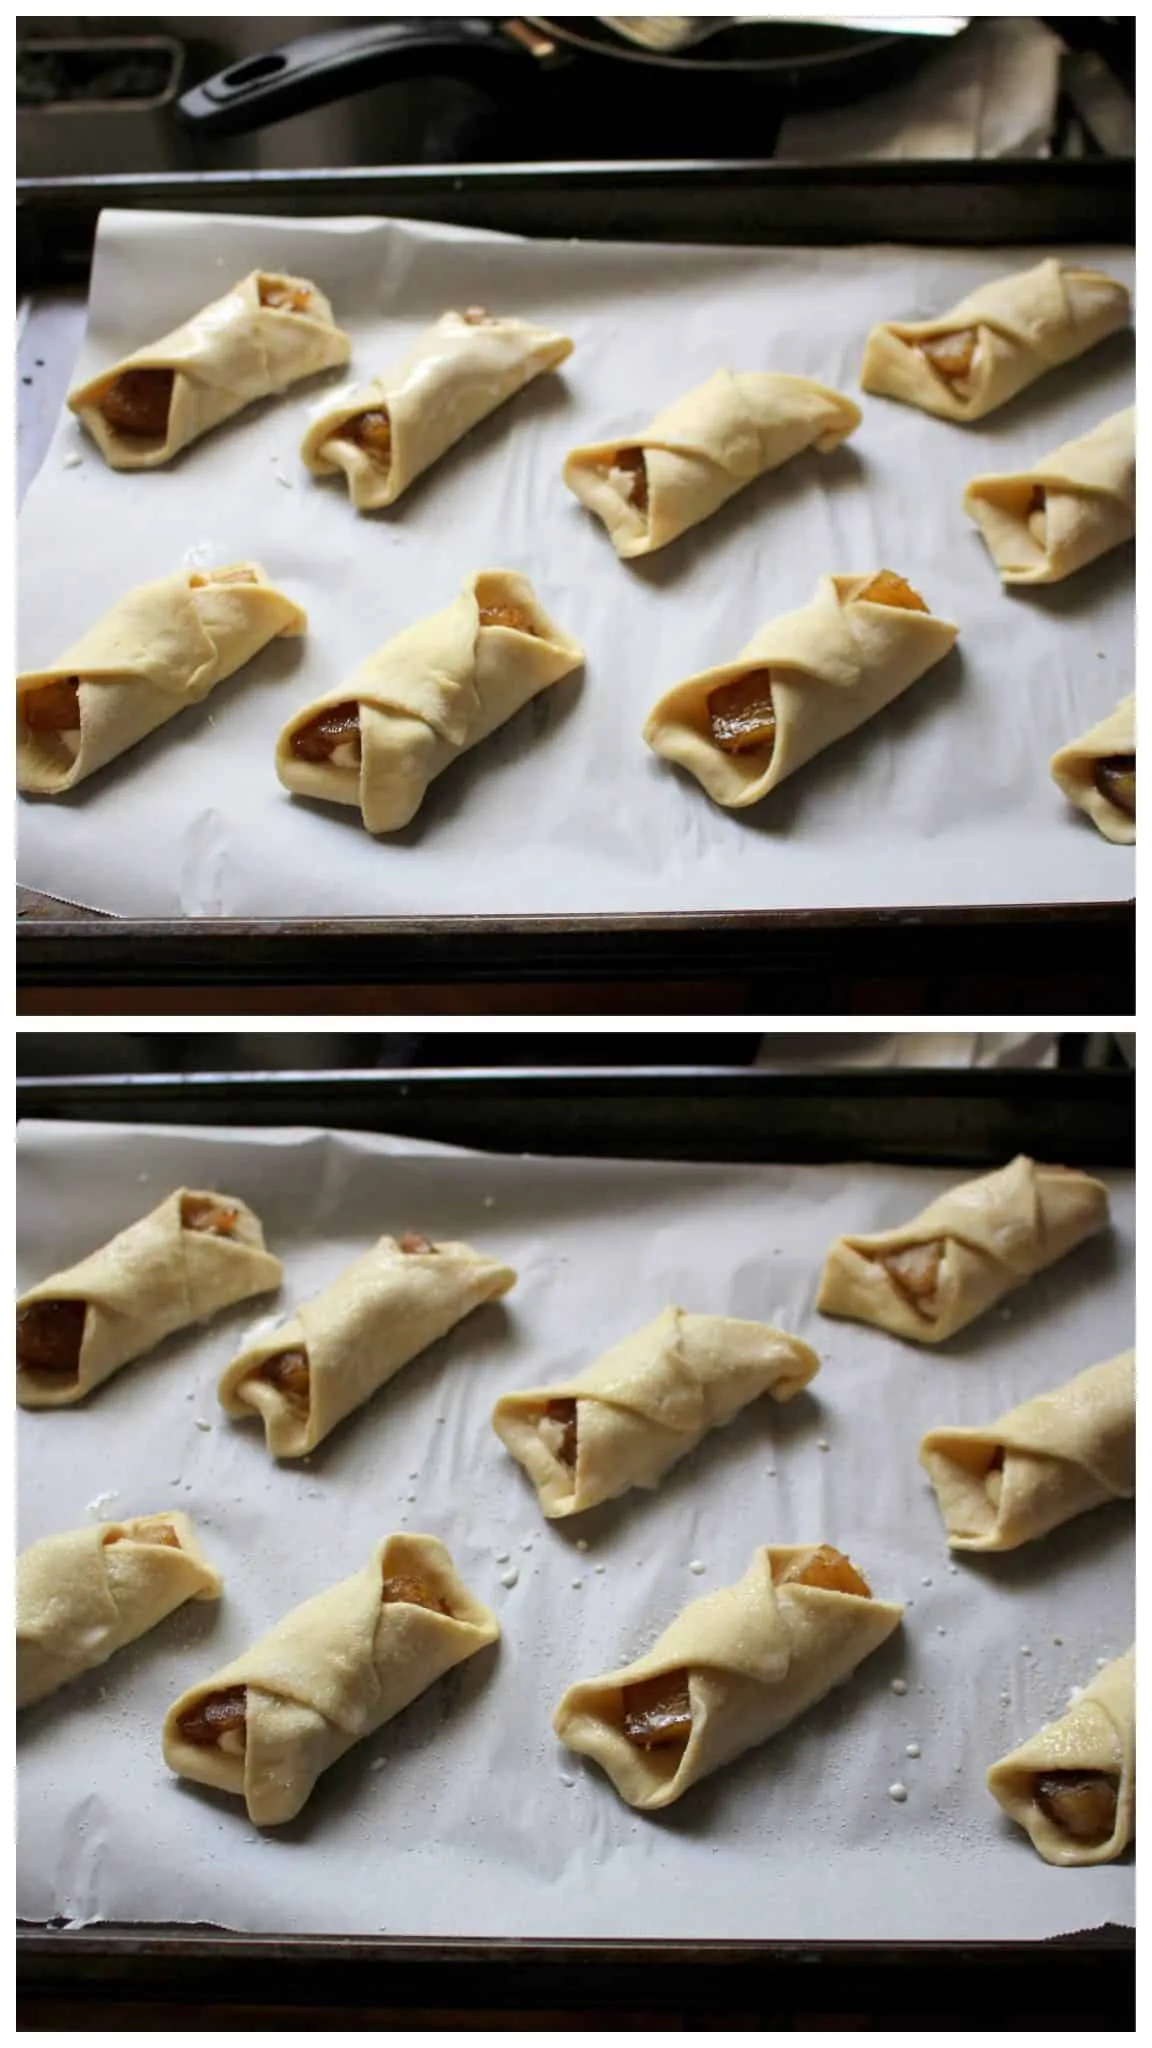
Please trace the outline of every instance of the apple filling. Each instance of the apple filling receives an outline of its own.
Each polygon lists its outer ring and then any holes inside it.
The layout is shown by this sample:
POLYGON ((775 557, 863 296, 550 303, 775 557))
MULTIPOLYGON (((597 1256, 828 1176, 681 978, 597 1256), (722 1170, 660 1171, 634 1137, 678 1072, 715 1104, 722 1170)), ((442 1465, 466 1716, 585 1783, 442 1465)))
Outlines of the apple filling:
POLYGON ((303 313, 311 310, 312 294, 307 287, 282 278, 262 277, 259 282, 259 302, 262 307, 272 310, 291 313, 303 313))
POLYGON ((296 757, 306 762, 347 769, 359 769, 362 757, 359 704, 349 701, 325 708, 291 735, 291 750, 296 757))
POLYGON ((199 1195, 184 1195, 181 1204, 181 1227, 195 1232, 226 1238, 233 1238, 240 1211, 234 1207, 228 1207, 207 1196, 199 1195))
POLYGON ((348 441, 368 455, 386 474, 390 467, 392 456, 392 433, 390 415, 384 407, 376 407, 357 414, 343 423, 336 434, 337 439, 348 441))
POLYGON ((892 1253, 877 1255, 877 1262, 884 1268, 898 1291, 922 1317, 930 1321, 936 1317, 939 1273, 945 1250, 945 1240, 931 1240, 923 1244, 910 1246, 892 1253))
POLYGON ((1091 1770, 1058 1770, 1036 1775, 1033 1788, 1034 1802, 1046 1816, 1077 1842, 1098 1847, 1114 1833, 1118 1796, 1118 1783, 1109 1773, 1091 1770))
POLYGON ((479 622, 482 627, 501 627, 533 637, 538 637, 532 617, 525 608, 512 602, 489 602, 480 604, 479 622))
POLYGON ((189 1742, 200 1747, 218 1746, 231 1755, 244 1755, 246 1743, 247 1686, 240 1685, 203 1697, 180 1716, 178 1724, 181 1735, 189 1742))
POLYGON ((99 400, 99 408, 109 426, 119 433, 133 438, 162 440, 166 437, 175 373, 169 369, 143 367, 124 371, 110 381, 99 400))
POLYGON ((772 696, 772 674, 768 668, 753 669, 709 693, 707 702, 710 736, 714 744, 730 755, 765 748, 771 753, 776 738, 776 719, 772 696))
POLYGON ((26 727, 32 731, 62 734, 80 731, 79 677, 71 677, 56 680, 28 693, 20 702, 26 727))
POLYGON ((606 473, 608 480, 627 504, 631 505, 643 518, 647 517, 649 506, 649 485, 645 451, 638 447, 625 447, 617 450, 606 473))
POLYGON ((966 328, 942 334, 916 344, 917 352, 922 355, 936 374, 961 397, 969 396, 968 381, 975 364, 979 337, 976 328, 966 328))
POLYGON ((162 1517, 138 1518, 131 1527, 121 1529, 107 1539, 109 1544, 125 1540, 154 1544, 178 1549, 182 1548, 179 1537, 171 1523, 162 1517))
POLYGON ((545 1446, 557 1460, 571 1471, 575 1471, 578 1449, 577 1403, 575 1399, 556 1399, 549 1401, 539 1423, 539 1434, 545 1446))
POLYGON ((450 1615, 451 1610, 433 1589, 415 1575, 400 1574, 382 1579, 382 1604, 406 1604, 423 1608, 429 1611, 450 1615))
POLYGON ((77 1380, 79 1372, 80 1355, 88 1305, 84 1300, 40 1300, 18 1310, 16 1329, 18 1366, 22 1371, 50 1376, 53 1381, 77 1380))
POLYGON ((310 1399, 310 1372, 307 1354, 302 1348, 285 1350, 264 1361, 257 1370, 256 1376, 274 1387, 283 1394, 290 1405, 303 1413, 307 1412, 310 1399))
POLYGON ((240 565, 232 567, 193 573, 189 580, 189 587, 195 589, 212 585, 257 584, 259 579, 255 571, 246 566, 240 565))
POLYGON ((832 1546, 822 1545, 791 1560, 774 1573, 776 1584, 799 1584, 867 1599, 871 1598, 871 1591, 866 1581, 849 1559, 832 1546))
POLYGON ((930 608, 907 581, 890 570, 884 569, 873 576, 858 594, 856 601, 873 603, 885 606, 928 613, 930 608))
POLYGON ((622 1687, 623 1731, 628 1740, 641 1749, 651 1749, 685 1744, 691 1734, 692 1722, 688 1671, 675 1670, 622 1687))
POLYGON ((1134 819, 1136 814, 1136 755, 1105 757, 1095 764, 1094 781, 1098 792, 1117 808, 1134 819))

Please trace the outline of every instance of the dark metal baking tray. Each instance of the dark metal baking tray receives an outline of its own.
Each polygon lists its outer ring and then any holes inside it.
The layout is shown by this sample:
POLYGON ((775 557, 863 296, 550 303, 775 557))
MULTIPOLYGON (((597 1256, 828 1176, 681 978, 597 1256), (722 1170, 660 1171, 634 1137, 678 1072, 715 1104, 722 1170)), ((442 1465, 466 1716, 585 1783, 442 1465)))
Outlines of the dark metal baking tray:
MULTIPOLYGON (((1013 1008, 1130 1014, 1135 1005, 1134 910, 1130 903, 1012 905, 941 911, 938 907, 692 914, 276 920, 137 920, 108 918, 39 900, 18 926, 18 975, 24 1000, 37 988, 107 990, 129 1008, 134 990, 217 988, 323 988, 563 979, 755 978, 759 1007, 798 1012, 832 1004, 827 983, 907 983, 911 1006, 929 1013, 990 1007, 981 993, 1011 989, 1013 1008)), ((1131 160, 865 164, 816 167, 779 162, 553 165, 191 174, 24 180, 17 185, 17 254, 22 290, 87 279, 97 217, 104 206, 306 215, 381 214, 537 235, 744 244, 847 244, 878 240, 962 246, 1134 241, 1135 179, 1131 160)))
MULTIPOLYGON (((986 2030, 1026 2011, 1031 2029, 1130 2031, 1134 2025, 1134 1933, 1108 1926, 1053 1942, 955 1943, 593 1942, 248 1936, 207 1928, 96 1925, 76 1931, 24 1926, 18 1934, 18 1983, 29 2023, 36 2026, 335 2027, 522 2025, 533 2013, 542 2027, 616 2025, 747 2028, 910 2027, 986 2030)), ((1134 1159, 1134 1075, 1060 1070, 871 1071, 804 1075, 637 1069, 318 1072, 135 1077, 130 1074, 21 1081, 18 1115, 96 1121, 266 1125, 293 1123, 374 1130, 511 1152, 758 1161, 872 1159, 972 1168, 1027 1150, 1064 1162, 1127 1169, 1134 1159)))

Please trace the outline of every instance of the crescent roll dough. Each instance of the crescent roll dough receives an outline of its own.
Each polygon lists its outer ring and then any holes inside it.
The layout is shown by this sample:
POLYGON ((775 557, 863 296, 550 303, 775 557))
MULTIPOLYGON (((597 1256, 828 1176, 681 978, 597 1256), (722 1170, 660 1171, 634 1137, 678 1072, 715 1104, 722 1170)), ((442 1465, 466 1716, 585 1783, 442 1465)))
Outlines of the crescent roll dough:
POLYGON ((564 481, 583 504, 603 521, 619 557, 630 558, 655 552, 707 517, 746 485, 810 447, 821 453, 832 451, 860 425, 861 412, 852 400, 808 378, 780 373, 735 373, 723 369, 700 386, 663 408, 639 434, 575 448, 565 461, 564 481))
POLYGON ((50 667, 17 676, 17 770, 19 787, 35 794, 58 795, 72 788, 192 704, 200 701, 277 637, 302 635, 308 626, 305 613, 269 581, 264 571, 252 562, 213 570, 183 571, 133 589, 50 667))
POLYGON ((263 1418, 268 1449, 276 1457, 301 1457, 316 1447, 339 1422, 388 1382, 399 1370, 480 1304, 501 1297, 516 1283, 515 1271, 461 1243, 384 1237, 328 1287, 273 1331, 248 1344, 225 1370, 219 1384, 219 1399, 230 1416, 263 1418))
POLYGON ((687 1605, 649 1652, 619 1670, 572 1686, 561 1699, 554 1718, 555 1733, 570 1749, 595 1759, 628 1805, 650 1811, 672 1804, 694 1783, 778 1732, 855 1670, 901 1624, 902 1606, 873 1599, 864 1580, 846 1558, 826 1546, 768 1546, 758 1549, 742 1581, 687 1605))
POLYGON ((987 1786, 1009 1817, 1026 1830, 1037 1852, 1050 1864, 1066 1866, 1098 1865, 1117 1859, 1135 1836, 1135 1648, 1104 1667, 1062 1716, 989 1768, 987 1786))
POLYGON ((470 309, 467 313, 446 312, 395 368, 324 405, 306 433, 300 453, 309 471, 320 476, 345 473, 352 503, 358 511, 392 505, 414 480, 472 428, 542 372, 554 369, 571 354, 574 344, 567 336, 521 321, 470 309))
POLYGON ((25 1292, 17 1302, 17 1399, 24 1408, 72 1406, 105 1380, 173 1333, 217 1311, 280 1285, 282 1264, 265 1249, 262 1225, 252 1210, 237 1198, 212 1192, 181 1189, 90 1256, 25 1292))
POLYGON ((976 476, 965 489, 964 508, 976 522, 1005 584, 1040 584, 1058 582, 1134 535, 1135 529, 1135 409, 1130 408, 1109 417, 1089 433, 1067 443, 1023 471, 976 476))
POLYGON ((934 616, 903 579, 883 570, 872 576, 824 575, 810 604, 764 625, 733 661, 697 674, 667 691, 650 712, 642 735, 653 752, 689 770, 717 804, 737 809, 759 802, 806 762, 882 710, 942 658, 955 643, 958 627, 934 616))
POLYGON ((1106 274, 1048 258, 1029 270, 986 283, 961 299, 950 311, 933 320, 883 323, 872 330, 867 343, 861 379, 864 390, 895 398, 949 420, 972 421, 986 416, 1051 369, 1082 354, 1130 321, 1130 297, 1126 286, 1106 274))
POLYGON ((264 1827, 288 1822, 301 1811, 321 1774, 345 1752, 399 1713, 440 1676, 499 1638, 498 1621, 464 1586, 444 1545, 429 1535, 394 1535, 377 1544, 365 1568, 287 1614, 262 1640, 206 1680, 188 1689, 170 1708, 163 1726, 163 1750, 170 1769, 182 1776, 244 1798, 252 1823, 264 1827))
POLYGON ((535 1483, 545 1516, 552 1519, 578 1513, 637 1486, 653 1488, 671 1465, 691 1451, 708 1431, 726 1424, 749 1402, 766 1392, 783 1403, 801 1391, 819 1370, 819 1358, 805 1343, 768 1325, 715 1315, 695 1315, 671 1306, 569 1381, 505 1396, 497 1403, 492 1419, 497 1435, 535 1483))
POLYGON ((870 1323, 918 1343, 940 1343, 958 1332, 1007 1294, 1109 1223, 1107 1188, 1081 1171, 1040 1164, 1021 1154, 1002 1169, 948 1190, 905 1226, 866 1236, 841 1237, 832 1244, 823 1271, 817 1305, 823 1313, 870 1323))
POLYGON ((540 692, 573 672, 585 660, 582 647, 548 618, 526 578, 511 571, 488 571, 468 577, 461 595, 449 606, 405 630, 368 658, 347 682, 301 709, 286 725, 277 743, 276 766, 282 784, 296 794, 359 807, 369 833, 400 830, 416 815, 430 782, 463 753, 490 735, 540 692))
POLYGON ((187 1600, 218 1599, 223 1582, 201 1554, 188 1516, 179 1511, 92 1525, 41 1540, 18 1557, 16 1603, 17 1704, 21 1707, 40 1699, 83 1672, 98 1666, 127 1644, 146 1633, 187 1600))
POLYGON ((1136 837, 1136 754, 1135 695, 1126 696, 1109 716, 1053 756, 1049 767, 1053 779, 1072 803, 1085 812, 1105 838, 1116 844, 1134 845, 1136 837))
POLYGON ((128 355, 70 393, 67 402, 114 470, 154 469, 243 408, 317 372, 348 362, 350 340, 335 324, 330 302, 309 280, 255 270, 169 335, 128 355))
POLYGON ((921 1443, 920 1458, 936 1492, 952 1549, 1004 1552, 1037 1538, 1084 1511, 1135 1493, 1135 1353, 1130 1350, 1085 1370, 1063 1386, 1021 1404, 984 1429, 948 1427, 932 1430, 921 1443))

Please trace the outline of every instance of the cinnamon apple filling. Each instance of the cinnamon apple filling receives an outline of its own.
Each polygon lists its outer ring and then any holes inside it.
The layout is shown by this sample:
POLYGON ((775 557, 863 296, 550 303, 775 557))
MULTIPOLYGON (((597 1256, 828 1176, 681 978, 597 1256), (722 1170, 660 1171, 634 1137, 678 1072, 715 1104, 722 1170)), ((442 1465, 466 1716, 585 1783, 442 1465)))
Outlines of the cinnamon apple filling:
POLYGON ((178 1535, 172 1525, 163 1517, 139 1518, 130 1529, 120 1529, 106 1540, 110 1543, 126 1540, 161 1545, 178 1549, 182 1547, 178 1535))
POLYGON ((243 1754, 246 1744, 247 1686, 240 1685, 203 1697, 180 1716, 178 1724, 181 1735, 193 1745, 206 1747, 216 1745, 233 1754, 243 1754))
POLYGON ((577 1460, 578 1438, 577 1400, 561 1398, 549 1401, 540 1422, 539 1433, 546 1447, 558 1461, 574 1472, 577 1460))
POLYGON ((309 763, 329 765, 339 768, 359 768, 362 756, 359 704, 353 702, 345 702, 326 708, 292 734, 291 749, 296 757, 309 763))
POLYGON ((1005 1446, 997 1446, 985 1471, 985 1487, 988 1498, 992 1505, 998 1509, 1001 1501, 1005 1460, 1005 1446))
POLYGON ((859 592, 857 601, 865 601, 886 606, 928 613, 930 608, 907 581, 890 570, 883 569, 870 579, 863 589, 859 592))
POLYGON ((772 674, 768 668, 753 669, 709 693, 706 705, 712 742, 730 755, 762 748, 773 749, 776 735, 776 718, 772 696, 772 674))
POLYGON ((294 313, 305 313, 311 308, 312 294, 308 288, 285 280, 263 277, 259 281, 259 301, 261 306, 273 310, 294 313))
POLYGON ((532 617, 526 609, 511 602, 490 602, 480 604, 479 621, 482 627, 499 626, 533 637, 538 637, 532 617))
POLYGON ((883 1266, 899 1292, 926 1320, 933 1320, 936 1313, 936 1297, 939 1281, 939 1272, 945 1249, 944 1240, 932 1240, 924 1244, 910 1246, 895 1252, 878 1256, 878 1263, 883 1266))
POLYGON ((689 1676, 687 1670, 675 1670, 622 1687, 623 1731, 628 1740, 640 1748, 648 1749, 686 1744, 692 1730, 692 1715, 689 1688, 689 1676))
POLYGON ((342 424, 335 437, 349 442, 361 449, 386 471, 390 466, 392 455, 392 433, 390 415, 383 407, 377 407, 356 415, 342 424))
POLYGON ((77 1379, 87 1310, 87 1302, 67 1299, 35 1302, 17 1311, 16 1336, 18 1367, 23 1371, 44 1374, 60 1380, 77 1379))
POLYGON ((28 693, 20 702, 25 724, 30 731, 62 734, 80 731, 79 677, 60 679, 28 693))
POLYGON ((1109 1773, 1091 1770, 1037 1773, 1033 1788, 1033 1800, 1045 1815, 1077 1842, 1097 1847, 1111 1838, 1115 1828, 1119 1784, 1109 1773))
POLYGON ((310 1370, 307 1355, 303 1349, 296 1348, 287 1350, 264 1361, 257 1370, 257 1376, 280 1391, 292 1405, 306 1412, 310 1401, 310 1370))
POLYGON ((400 1574, 382 1579, 382 1604, 407 1604, 448 1615, 452 1612, 435 1591, 423 1581, 413 1575, 400 1574))
POLYGON ((1096 763, 1093 778, 1097 790, 1109 802, 1133 819, 1136 814, 1136 759, 1134 754, 1106 757, 1096 763))
POLYGON ((169 413, 174 385, 174 372, 169 369, 143 367, 123 371, 109 383, 99 401, 99 407, 108 425, 121 434, 135 438, 163 440, 167 434, 169 413))
POLYGON ((790 1561, 774 1575, 778 1584, 800 1584, 868 1599, 872 1598, 870 1587, 849 1559, 832 1546, 823 1545, 790 1561))
POLYGON ((465 310, 461 317, 464 322, 471 326, 480 326, 494 323, 496 316, 491 315, 484 307, 474 306, 465 310))
POLYGON ((643 517, 647 516, 649 508, 649 485, 645 452, 641 447, 620 448, 615 452, 609 472, 609 478, 625 500, 643 517))
POLYGON ((425 1237, 416 1233, 405 1233, 399 1241, 400 1249, 404 1254, 411 1255, 436 1253, 437 1249, 436 1245, 425 1237))
MULTIPOLYGON (((946 384, 961 385, 970 375, 974 364, 979 335, 975 328, 965 328, 927 339, 916 344, 918 351, 946 384)), ((962 392, 957 395, 968 395, 962 392)))
POLYGON ((1035 485, 1031 488, 1024 516, 1030 535, 1041 548, 1047 548, 1048 534, 1047 491, 1043 485, 1035 485))
POLYGON ((238 584, 255 585, 260 580, 254 570, 245 566, 236 566, 194 573, 190 578, 190 588, 202 588, 212 585, 234 585, 238 584))
POLYGON ((236 1207, 228 1207, 202 1195, 184 1195, 181 1205, 181 1225, 184 1229, 225 1238, 234 1236, 240 1213, 236 1207))

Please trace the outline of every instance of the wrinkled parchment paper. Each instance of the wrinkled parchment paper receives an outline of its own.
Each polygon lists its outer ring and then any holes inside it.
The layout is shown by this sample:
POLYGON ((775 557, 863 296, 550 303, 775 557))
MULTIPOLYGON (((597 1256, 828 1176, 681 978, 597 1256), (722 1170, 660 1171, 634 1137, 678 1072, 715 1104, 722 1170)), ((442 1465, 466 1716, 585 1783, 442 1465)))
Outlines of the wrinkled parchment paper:
POLYGON ((185 1181, 252 1201, 288 1270, 281 1308, 312 1294, 382 1230, 467 1238, 517 1266, 517 1289, 459 1325, 298 1466, 273 1466, 258 1428, 228 1422, 214 1398, 217 1375, 264 1303, 239 1308, 124 1371, 77 1410, 19 1414, 20 1543, 95 1519, 183 1507, 226 1579, 222 1604, 188 1606, 114 1660, 20 1717, 18 1911, 30 1919, 205 1922, 251 1931, 467 1936, 857 1939, 1042 1937, 1132 1916, 1133 1867, 1051 1870, 983 1789, 986 1766, 1036 1727, 1132 1639, 1133 1528, 1127 1503, 1095 1511, 1014 1555, 951 1564, 916 1445, 932 1423, 985 1419, 1132 1341, 1132 1179, 1110 1173, 1115 1225, 936 1355, 814 1313, 818 1268, 835 1233, 901 1222, 951 1178, 937 1171, 606 1163, 470 1155, 347 1133, 25 1125, 20 1155, 19 1276, 25 1285, 74 1259, 185 1181), (296 1823, 259 1834, 236 1801, 170 1777, 159 1748, 165 1708, 296 1604, 360 1567, 377 1537, 400 1528, 445 1539, 467 1583, 498 1612, 504 1636, 329 1770, 296 1823), (689 1599, 735 1580, 763 1541, 834 1541, 859 1562, 877 1594, 908 1601, 904 1628, 834 1696, 659 1817, 640 1818, 618 1800, 604 1776, 555 1742, 550 1714, 566 1685, 636 1655, 689 1599), (488 1426, 499 1393, 571 1373, 668 1303, 774 1321, 812 1341, 823 1362, 811 1391, 782 1408, 765 1398, 707 1441, 652 1494, 636 1492, 568 1524, 545 1525, 527 1481, 488 1426))
MULTIPOLYGON (((389 366, 445 307, 484 304, 569 331, 576 353, 476 429, 385 514, 355 516, 342 480, 312 480, 298 458, 307 419, 347 379, 337 371, 241 415, 157 473, 113 474, 66 413, 20 520, 21 668, 48 663, 134 584, 180 568, 255 557, 310 613, 308 640, 284 642, 64 800, 22 803, 20 880, 95 909, 137 916, 607 913, 1125 899, 1133 892, 1133 853, 1106 843, 1050 782, 1048 759, 1133 687, 1133 553, 1122 548, 1054 590, 1005 595, 960 497, 972 474, 1034 460, 1132 400, 1132 337, 1115 337, 971 430, 869 397, 859 433, 831 457, 806 454, 736 497, 713 518, 647 562, 625 565, 560 480, 565 453, 575 444, 643 426, 657 408, 724 366, 805 373, 856 395, 865 335, 878 319, 942 312, 973 285, 1051 253, 1024 249, 714 249, 536 242, 426 225, 112 212, 102 216, 79 377, 160 335, 255 266, 307 274, 325 289, 352 338, 355 382, 389 366), (451 601, 467 574, 483 566, 525 570, 550 612, 588 648, 586 672, 556 685, 436 782, 412 826, 377 843, 364 833, 356 810, 288 797, 273 770, 274 743, 285 720, 402 628, 451 601), (899 702, 748 812, 726 813, 643 745, 640 727, 659 694, 685 675, 734 656, 762 623, 809 600, 821 573, 883 567, 907 575, 938 614, 960 622, 959 647, 899 702)), ((1129 251, 1060 250, 1090 259, 1131 281, 1129 251)))

